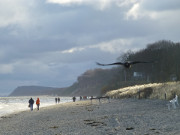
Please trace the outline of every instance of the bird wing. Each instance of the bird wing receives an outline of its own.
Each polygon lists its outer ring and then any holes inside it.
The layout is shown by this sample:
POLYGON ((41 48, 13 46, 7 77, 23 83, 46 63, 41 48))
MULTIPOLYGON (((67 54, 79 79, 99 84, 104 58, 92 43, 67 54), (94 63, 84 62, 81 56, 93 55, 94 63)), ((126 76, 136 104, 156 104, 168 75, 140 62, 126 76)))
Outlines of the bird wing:
POLYGON ((120 62, 108 64, 103 64, 96 62, 96 64, 102 66, 115 65, 122 65, 124 64, 120 62))
POLYGON ((134 64, 141 63, 152 63, 152 62, 140 61, 132 61, 134 62, 130 62, 130 64, 134 64))

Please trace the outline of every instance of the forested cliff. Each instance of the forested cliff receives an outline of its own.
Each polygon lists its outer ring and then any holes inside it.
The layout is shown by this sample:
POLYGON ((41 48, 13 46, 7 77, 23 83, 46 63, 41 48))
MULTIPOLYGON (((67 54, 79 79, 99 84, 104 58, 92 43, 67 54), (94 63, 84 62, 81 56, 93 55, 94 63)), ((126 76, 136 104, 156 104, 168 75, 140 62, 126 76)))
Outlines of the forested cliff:
POLYGON ((127 69, 121 66, 116 66, 113 68, 107 70, 103 69, 96 69, 89 71, 88 71, 78 78, 78 81, 68 88, 72 90, 74 94, 86 93, 103 94, 108 91, 111 90, 134 85, 138 84, 142 84, 158 82, 176 81, 180 80, 180 43, 174 43, 170 41, 167 41, 163 40, 150 44, 148 44, 147 47, 136 52, 129 51, 118 57, 116 61, 146 61, 151 63, 142 63, 133 65, 130 69, 127 69))
POLYGON ((97 69, 89 70, 87 71, 77 78, 77 81, 71 86, 60 90, 57 89, 50 92, 51 93, 59 95, 71 96, 88 95, 88 96, 95 95, 99 95, 103 94, 108 91, 124 87, 138 84, 142 84, 158 82, 176 81, 180 80, 180 43, 175 43, 168 41, 163 40, 147 45, 147 47, 136 52, 129 51, 118 57, 116 61, 124 62, 125 61, 147 61, 151 63, 142 63, 133 65, 130 69, 126 69, 122 66, 115 66, 110 69, 103 69, 97 66, 97 69))

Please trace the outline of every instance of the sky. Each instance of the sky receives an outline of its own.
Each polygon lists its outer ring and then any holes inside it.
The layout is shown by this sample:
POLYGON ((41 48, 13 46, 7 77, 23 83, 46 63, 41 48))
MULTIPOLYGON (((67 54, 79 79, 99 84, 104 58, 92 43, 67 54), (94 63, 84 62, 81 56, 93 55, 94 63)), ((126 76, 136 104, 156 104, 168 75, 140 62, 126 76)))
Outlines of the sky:
POLYGON ((151 44, 160 40, 170 40, 174 42, 179 42, 180 28, 180 0, 28 0, 0 0, 0 95, 6 95, 11 93, 16 87, 33 85, 55 87, 66 87, 71 85, 77 81, 77 77, 83 74, 86 71, 101 67, 96 65, 96 62, 107 63, 116 62, 117 57, 129 50, 136 51, 145 48, 147 44, 151 44))

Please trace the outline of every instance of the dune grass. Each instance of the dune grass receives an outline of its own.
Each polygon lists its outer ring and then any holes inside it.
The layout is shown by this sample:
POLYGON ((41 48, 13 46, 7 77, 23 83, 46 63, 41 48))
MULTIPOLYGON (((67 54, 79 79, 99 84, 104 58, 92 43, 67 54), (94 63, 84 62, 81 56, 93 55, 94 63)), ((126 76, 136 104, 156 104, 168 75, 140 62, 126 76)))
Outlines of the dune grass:
POLYGON ((137 98, 141 98, 158 99, 162 99, 169 100, 173 98, 174 98, 175 93, 179 98, 180 94, 180 82, 168 82, 164 83, 154 83, 150 84, 138 85, 122 88, 117 90, 113 90, 106 93, 105 95, 110 97, 113 98, 128 98, 132 97, 137 98))

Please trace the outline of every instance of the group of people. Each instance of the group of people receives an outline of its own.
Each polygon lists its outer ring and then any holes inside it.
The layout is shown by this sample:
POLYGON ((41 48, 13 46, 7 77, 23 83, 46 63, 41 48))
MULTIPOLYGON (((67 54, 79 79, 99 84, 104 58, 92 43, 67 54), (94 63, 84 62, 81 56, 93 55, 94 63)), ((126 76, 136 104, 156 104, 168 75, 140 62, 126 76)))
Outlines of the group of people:
MULTIPOLYGON (((33 109, 34 101, 32 97, 31 97, 29 101, 29 103, 28 107, 30 107, 30 110, 33 111, 33 109)), ((40 99, 38 97, 36 101, 37 109, 38 110, 39 110, 40 104, 40 99)), ((55 102, 58 103, 60 103, 60 98, 58 97, 59 98, 55 98, 55 102)))
MULTIPOLYGON (((80 96, 80 98, 78 99, 83 100, 81 99, 85 100, 89 97, 85 96, 82 96, 84 97, 80 96)), ((75 96, 72 98, 73 100, 74 103, 76 101, 76 97, 75 96)), ((93 98, 93 96, 90 97, 93 98)))
MULTIPOLYGON (((34 100, 31 98, 29 101, 29 106, 31 111, 33 111, 34 100)), ((39 110, 40 104, 40 99, 38 97, 36 101, 37 109, 38 110, 39 110)))
POLYGON ((60 103, 60 98, 58 97, 59 98, 55 98, 55 103, 60 103))
MULTIPOLYGON (((33 109, 34 101, 32 97, 29 101, 29 106, 31 111, 33 111, 33 109)), ((36 101, 37 109, 38 110, 39 110, 40 104, 40 100, 38 97, 36 101)), ((60 103, 60 98, 58 97, 59 98, 55 98, 55 103, 60 103)), ((76 97, 75 96, 72 98, 74 103, 76 101, 76 97)), ((80 100, 81 100, 83 99, 81 98, 86 99, 88 98, 84 96, 85 97, 80 96, 80 100)))

